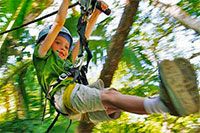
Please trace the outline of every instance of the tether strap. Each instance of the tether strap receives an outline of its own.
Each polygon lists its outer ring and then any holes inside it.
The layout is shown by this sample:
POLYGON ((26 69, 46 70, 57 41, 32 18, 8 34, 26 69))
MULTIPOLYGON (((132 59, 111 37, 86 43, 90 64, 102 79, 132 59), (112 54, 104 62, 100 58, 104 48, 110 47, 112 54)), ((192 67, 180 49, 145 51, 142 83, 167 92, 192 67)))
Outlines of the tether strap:
POLYGON ((46 109, 47 102, 47 98, 46 97, 43 109, 42 120, 42 124, 44 121, 44 120, 46 109))
POLYGON ((60 115, 60 113, 57 113, 57 114, 53 121, 46 131, 45 133, 49 133, 49 132, 52 128, 56 122, 58 118, 60 115))
POLYGON ((67 133, 72 123, 72 120, 70 119, 69 123, 65 131, 65 133, 67 133))
MULTIPOLYGON (((81 14, 81 17, 79 19, 77 27, 78 27, 78 33, 80 37, 80 50, 79 57, 82 57, 83 55, 83 47, 84 47, 87 53, 87 61, 86 68, 88 68, 89 63, 92 58, 92 54, 88 46, 88 41, 85 36, 85 32, 87 24, 87 20, 86 22, 85 17, 88 17, 84 15, 86 14, 81 14)), ((87 69, 86 70, 87 72, 87 69)))

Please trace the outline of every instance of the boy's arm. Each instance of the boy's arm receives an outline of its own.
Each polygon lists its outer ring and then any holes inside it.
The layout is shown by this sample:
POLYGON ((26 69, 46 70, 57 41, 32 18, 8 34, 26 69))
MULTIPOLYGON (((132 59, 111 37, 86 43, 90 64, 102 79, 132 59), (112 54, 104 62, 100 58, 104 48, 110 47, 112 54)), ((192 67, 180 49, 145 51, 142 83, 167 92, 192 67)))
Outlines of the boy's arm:
POLYGON ((75 46, 72 51, 72 63, 74 64, 77 57, 79 53, 80 45, 80 40, 77 42, 76 42, 75 46))
MULTIPOLYGON (((96 8, 95 9, 88 21, 85 33, 86 40, 87 38, 88 40, 92 32, 93 27, 94 29, 94 25, 95 25, 98 18, 101 13, 101 11, 96 8)), ((80 39, 76 44, 72 52, 72 60, 74 64, 75 61, 77 56, 78 56, 80 45, 80 39)), ((106 10, 108 7, 108 5, 102 1, 101 2, 101 6, 102 10, 106 10)))
POLYGON ((47 36, 44 40, 45 41, 42 41, 38 52, 41 57, 44 57, 52 45, 55 39, 62 28, 65 22, 66 17, 69 4, 69 0, 63 0, 63 1, 60 7, 56 16, 56 18, 47 36))
MULTIPOLYGON (((94 11, 91 16, 89 20, 88 21, 86 29, 85 34, 86 39, 89 39, 90 36, 94 27, 94 25, 95 25, 98 18, 101 13, 101 11, 96 8, 95 7, 94 11)), ((108 6, 105 2, 101 1, 101 6, 102 10, 104 10, 108 9, 108 6)))

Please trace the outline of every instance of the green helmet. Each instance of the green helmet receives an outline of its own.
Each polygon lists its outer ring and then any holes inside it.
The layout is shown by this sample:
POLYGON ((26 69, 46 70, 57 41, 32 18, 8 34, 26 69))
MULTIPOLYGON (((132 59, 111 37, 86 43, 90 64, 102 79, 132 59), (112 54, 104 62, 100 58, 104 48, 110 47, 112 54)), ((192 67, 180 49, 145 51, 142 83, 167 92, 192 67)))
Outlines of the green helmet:
MULTIPOLYGON (((44 40, 47 35, 48 34, 50 29, 51 29, 52 25, 48 26, 40 31, 40 32, 38 36, 37 43, 39 43, 43 40, 44 40)), ((63 27, 59 33, 59 34, 63 34, 67 35, 70 41, 69 40, 70 44, 70 48, 73 42, 73 41, 72 37, 68 29, 64 27, 63 27)))

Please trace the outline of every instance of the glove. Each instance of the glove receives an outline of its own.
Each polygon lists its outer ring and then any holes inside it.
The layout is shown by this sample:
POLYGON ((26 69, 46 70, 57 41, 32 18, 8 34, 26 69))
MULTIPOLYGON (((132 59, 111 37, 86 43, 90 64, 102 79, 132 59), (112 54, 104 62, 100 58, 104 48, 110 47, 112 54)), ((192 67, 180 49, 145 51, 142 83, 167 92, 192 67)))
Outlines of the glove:
POLYGON ((104 2, 99 0, 98 2, 97 0, 97 3, 96 8, 107 15, 110 15, 111 11, 108 7, 108 5, 104 2))

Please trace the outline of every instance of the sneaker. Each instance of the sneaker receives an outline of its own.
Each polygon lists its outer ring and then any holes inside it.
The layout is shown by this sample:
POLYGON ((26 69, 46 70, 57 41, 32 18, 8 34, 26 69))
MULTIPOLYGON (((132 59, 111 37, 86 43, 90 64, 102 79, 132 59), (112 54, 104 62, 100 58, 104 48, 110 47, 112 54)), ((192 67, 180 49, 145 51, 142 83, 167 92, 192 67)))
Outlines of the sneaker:
POLYGON ((160 90, 159 95, 161 100, 164 104, 169 110, 169 113, 172 115, 176 116, 180 116, 177 111, 176 111, 174 106, 167 92, 167 90, 164 86, 161 80, 160 85, 160 90))
POLYGON ((200 103, 199 102, 199 95, 197 81, 195 72, 190 62, 185 59, 181 58, 179 58, 172 61, 166 60, 162 61, 159 65, 160 71, 161 84, 161 88, 160 97, 164 104, 166 104, 169 109, 171 114, 178 116, 183 116, 198 112, 200 103))

